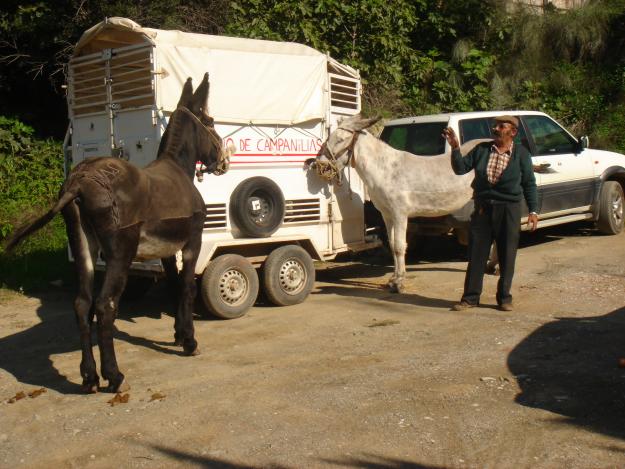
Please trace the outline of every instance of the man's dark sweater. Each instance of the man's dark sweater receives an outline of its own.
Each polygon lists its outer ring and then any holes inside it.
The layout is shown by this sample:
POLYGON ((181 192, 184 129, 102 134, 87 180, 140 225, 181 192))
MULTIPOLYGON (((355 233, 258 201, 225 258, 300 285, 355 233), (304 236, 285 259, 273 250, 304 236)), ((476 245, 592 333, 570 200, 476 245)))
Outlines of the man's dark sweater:
POLYGON ((457 175, 465 174, 474 169, 475 177, 472 184, 475 200, 491 200, 515 202, 520 200, 524 196, 529 212, 538 212, 538 201, 535 178, 533 170, 531 157, 527 150, 521 145, 514 145, 510 161, 497 183, 493 185, 488 181, 487 168, 493 142, 489 141, 479 144, 464 157, 461 154, 459 149, 453 149, 451 157, 452 168, 457 175))

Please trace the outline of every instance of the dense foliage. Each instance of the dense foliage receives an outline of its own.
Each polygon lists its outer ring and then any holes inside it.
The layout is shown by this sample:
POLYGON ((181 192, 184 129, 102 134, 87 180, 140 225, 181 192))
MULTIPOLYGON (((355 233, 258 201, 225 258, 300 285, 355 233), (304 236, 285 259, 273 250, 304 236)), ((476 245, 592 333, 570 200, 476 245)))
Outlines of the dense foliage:
POLYGON ((4 237, 11 231, 14 225, 29 216, 39 212, 40 207, 33 205, 33 200, 46 205, 51 203, 57 195, 63 181, 63 157, 60 143, 50 139, 44 140, 33 138, 34 130, 30 127, 14 119, 9 119, 0 116, 0 236, 4 237))
MULTIPOLYGON (((41 214, 55 199, 63 181, 63 160, 61 143, 50 139, 35 139, 33 129, 19 121, 0 116, 0 239, 6 236, 16 227, 30 218, 41 214)), ((0 284, 8 284, 19 286, 36 284, 41 277, 58 276, 65 263, 50 263, 50 258, 60 258, 59 253, 65 250, 66 240, 63 223, 60 216, 35 235, 27 239, 17 251, 15 256, 0 256, 0 284)))
MULTIPOLYGON (((67 121, 63 94, 64 68, 81 33, 107 16, 127 16, 143 26, 305 43, 362 71, 365 113, 387 117, 438 112, 520 108, 542 110, 557 118, 576 134, 589 134, 592 145, 625 153, 625 0, 587 0, 583 7, 561 12, 550 6, 531 11, 520 2, 501 0, 468 0, 461 2, 438 0, 174 0, 140 0, 134 3, 117 0, 4 0, 0 18, 0 116, 17 116, 20 120, 1 118, 0 125, 0 240, 18 220, 43 210, 60 186, 62 159, 59 143, 34 137, 34 130, 20 122, 27 122, 41 135, 62 138, 67 121)), ((32 251, 39 242, 52 246, 63 245, 62 223, 57 220, 45 235, 30 241, 32 251)))
POLYGON ((588 0, 582 8, 560 11, 552 7, 530 10, 520 2, 500 0, 469 0, 461 2, 434 0, 245 0, 157 0, 132 2, 93 0, 59 0, 53 3, 39 0, 6 0, 0 14, 0 63, 6 65, 0 75, 0 115, 18 115, 43 133, 61 138, 66 119, 61 86, 64 81, 63 67, 82 32, 105 17, 126 16, 145 26, 305 43, 359 69, 365 84, 365 112, 387 116, 496 108, 522 108, 541 109, 553 114, 578 133, 589 133, 614 149, 624 150, 619 138, 607 132, 606 109, 618 113, 623 101, 625 22, 625 0, 588 0))

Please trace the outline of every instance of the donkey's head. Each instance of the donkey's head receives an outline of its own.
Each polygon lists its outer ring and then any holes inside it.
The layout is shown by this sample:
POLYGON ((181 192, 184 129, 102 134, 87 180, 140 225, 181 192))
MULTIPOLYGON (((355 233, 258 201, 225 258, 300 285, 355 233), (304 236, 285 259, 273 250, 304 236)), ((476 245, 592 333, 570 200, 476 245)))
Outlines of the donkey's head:
POLYGON ((338 179, 339 184, 341 181, 343 168, 349 165, 350 161, 353 157, 354 147, 359 135, 367 128, 377 122, 379 118, 368 119, 362 118, 359 114, 341 121, 336 129, 331 133, 326 141, 322 146, 315 160, 311 166, 315 168, 320 176, 328 180, 338 179))
POLYGON ((166 132, 163 136, 159 150, 159 157, 168 154, 176 159, 192 177, 195 171, 200 178, 203 172, 222 174, 228 170, 230 157, 233 149, 225 149, 221 139, 214 127, 214 119, 207 114, 207 107, 209 88, 208 74, 207 72, 198 88, 193 93, 192 79, 188 78, 183 88, 181 96, 176 109, 171 116, 166 132), (199 161, 201 169, 196 172, 196 165, 199 161))

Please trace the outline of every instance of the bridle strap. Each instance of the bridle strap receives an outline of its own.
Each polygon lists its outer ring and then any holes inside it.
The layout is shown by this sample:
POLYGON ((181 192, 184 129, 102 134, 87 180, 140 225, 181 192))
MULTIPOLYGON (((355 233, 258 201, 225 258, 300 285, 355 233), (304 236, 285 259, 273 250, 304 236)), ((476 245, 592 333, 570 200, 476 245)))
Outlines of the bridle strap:
POLYGON ((326 142, 322 145, 321 153, 325 155, 328 161, 322 165, 316 164, 317 173, 323 178, 329 180, 338 179, 338 184, 341 184, 338 167, 337 166, 337 160, 347 152, 348 154, 348 158, 346 166, 350 166, 355 167, 355 153, 354 149, 358 138, 362 131, 357 131, 338 126, 337 130, 343 130, 353 133, 352 138, 349 145, 342 149, 335 155, 328 147, 326 142))
MULTIPOLYGON (((217 148, 221 149, 220 154, 220 160, 214 173, 218 175, 224 174, 227 170, 229 163, 226 153, 223 149, 223 143, 212 127, 203 123, 194 113, 184 106, 178 106, 175 110, 179 110, 192 117, 196 124, 199 124, 206 132, 212 144, 217 148)), ((201 183, 203 178, 203 173, 208 172, 203 163, 200 161, 200 168, 196 172, 196 176, 201 183)))
POLYGON ((349 165, 354 153, 354 149, 358 136, 363 132, 359 131, 356 131, 342 127, 338 127, 337 130, 344 130, 352 133, 353 135, 349 145, 338 152, 336 155, 331 152, 325 144, 323 150, 327 157, 331 160, 335 161, 339 158, 346 152, 348 152, 348 160, 347 164, 349 165))

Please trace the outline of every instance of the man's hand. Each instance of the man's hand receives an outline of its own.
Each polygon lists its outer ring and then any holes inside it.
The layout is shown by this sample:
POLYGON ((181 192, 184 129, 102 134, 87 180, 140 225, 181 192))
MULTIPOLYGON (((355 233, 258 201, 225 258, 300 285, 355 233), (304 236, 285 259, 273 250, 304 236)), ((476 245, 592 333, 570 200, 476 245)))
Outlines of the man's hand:
POLYGON ((452 150, 455 149, 459 148, 459 142, 455 134, 454 130, 450 127, 446 127, 443 131, 442 135, 447 141, 452 149, 452 150))
POLYGON ((534 232, 537 228, 538 222, 538 215, 534 213, 532 213, 528 215, 528 224, 530 227, 530 231, 534 232))

